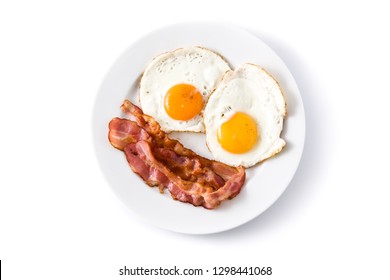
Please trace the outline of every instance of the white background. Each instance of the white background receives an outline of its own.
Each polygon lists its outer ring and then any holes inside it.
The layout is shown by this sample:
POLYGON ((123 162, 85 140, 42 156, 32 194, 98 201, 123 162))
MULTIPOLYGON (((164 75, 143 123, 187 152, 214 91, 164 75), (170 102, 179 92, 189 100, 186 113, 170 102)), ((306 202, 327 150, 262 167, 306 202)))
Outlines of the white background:
MULTIPOLYGON (((0 8, 0 227, 0 255, 3 279, 137 279, 117 275, 121 267, 197 267, 210 269, 214 266, 272 266, 274 273, 269 279, 389 279, 390 242, 389 117, 390 44, 388 27, 390 23, 387 6, 379 1, 349 4, 333 1, 314 3, 310 1, 237 1, 229 3, 199 0, 194 2, 174 1, 0 1, 0 8), (232 23, 252 32, 272 47, 288 66, 298 83, 305 107, 307 124, 306 144, 300 167, 286 192, 269 210, 248 224, 224 233, 200 236, 178 234, 156 228, 132 214, 111 191, 100 170, 94 153, 91 129, 94 98, 105 75, 112 64, 129 45, 147 32, 169 24, 194 20, 207 20, 232 23)), ((177 279, 207 279, 207 277, 170 277, 177 279)), ((247 276, 237 276, 233 279, 252 279, 247 276)))

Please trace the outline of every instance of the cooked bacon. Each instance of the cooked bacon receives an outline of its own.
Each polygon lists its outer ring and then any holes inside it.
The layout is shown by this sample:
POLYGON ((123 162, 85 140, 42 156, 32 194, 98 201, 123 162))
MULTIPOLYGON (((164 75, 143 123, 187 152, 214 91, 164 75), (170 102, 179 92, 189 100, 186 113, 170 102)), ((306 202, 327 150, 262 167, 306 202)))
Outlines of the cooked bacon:
POLYGON ((124 151, 127 160, 132 170, 136 173, 150 186, 158 186, 161 192, 166 188, 174 199, 210 209, 216 208, 222 201, 233 198, 240 192, 245 181, 245 171, 243 167, 232 167, 216 161, 209 160, 198 155, 191 150, 184 147, 179 141, 171 139, 161 130, 159 124, 151 117, 143 114, 142 110, 126 99, 121 108, 126 113, 134 120, 115 118, 109 123, 109 140, 114 147, 124 151))
POLYGON ((148 133, 140 127, 136 125, 128 125, 128 120, 126 119, 114 118, 109 124, 109 131, 110 129, 109 138, 110 143, 117 149, 123 150, 127 144, 137 142, 137 141, 151 139, 148 133))

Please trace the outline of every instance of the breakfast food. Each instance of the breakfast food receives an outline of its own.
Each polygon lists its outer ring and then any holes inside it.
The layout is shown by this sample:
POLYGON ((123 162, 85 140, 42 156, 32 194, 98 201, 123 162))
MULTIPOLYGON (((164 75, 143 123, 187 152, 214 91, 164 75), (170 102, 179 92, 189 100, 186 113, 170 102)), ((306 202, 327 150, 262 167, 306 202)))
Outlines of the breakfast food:
POLYGON ((245 181, 245 169, 241 167, 232 167, 222 163, 204 158, 186 148, 179 142, 170 138, 161 129, 159 124, 151 117, 143 113, 141 109, 126 99, 120 108, 133 119, 115 118, 109 122, 109 141, 116 148, 123 151, 132 170, 136 173, 150 186, 158 186, 161 192, 166 188, 174 199, 209 209, 213 209, 220 205, 222 201, 235 197, 241 190, 245 181))
POLYGON ((139 87, 140 108, 126 99, 121 108, 128 118, 113 118, 109 124, 109 140, 112 146, 124 152, 126 160, 133 171, 141 177, 146 184, 152 187, 157 186, 162 193, 167 188, 173 199, 210 209, 218 207, 224 200, 235 198, 244 186, 246 174, 245 169, 253 166, 273 156, 281 151, 286 143, 281 137, 286 110, 286 104, 283 93, 277 81, 260 66, 248 63, 243 64, 233 71, 223 58, 213 51, 200 47, 190 47, 164 53, 154 58, 143 73, 139 87), (184 147, 179 141, 171 139, 166 134, 172 131, 205 132, 205 142, 214 158, 207 159, 184 147))
POLYGON ((140 97, 140 103, 144 113, 153 117, 160 125, 162 130, 166 132, 175 131, 183 131, 204 132, 203 112, 207 101, 210 95, 219 84, 226 71, 230 70, 228 63, 218 54, 208 49, 201 47, 191 47, 187 48, 183 48, 170 52, 164 53, 154 58, 145 70, 142 76, 139 87, 140 97))
POLYGON ((235 166, 250 167, 280 152, 286 143, 280 136, 282 131, 284 118, 286 114, 286 105, 283 94, 276 80, 263 69, 256 65, 247 63, 240 66, 234 71, 228 71, 218 87, 209 99, 204 114, 204 118, 206 129, 206 144, 216 160, 235 166))

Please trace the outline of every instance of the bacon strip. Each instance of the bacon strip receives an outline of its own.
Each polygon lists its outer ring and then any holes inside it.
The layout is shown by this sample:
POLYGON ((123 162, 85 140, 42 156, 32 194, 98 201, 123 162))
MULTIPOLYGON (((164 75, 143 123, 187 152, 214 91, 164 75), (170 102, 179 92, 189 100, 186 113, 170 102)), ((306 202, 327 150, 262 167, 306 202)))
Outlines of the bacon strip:
POLYGON ((140 127, 136 125, 128 125, 128 120, 126 119, 114 118, 109 124, 109 131, 110 129, 109 138, 110 143, 117 149, 123 150, 127 144, 138 142, 136 141, 151 139, 148 133, 140 127))
POLYGON ((179 142, 168 137, 160 128, 159 124, 151 117, 143 114, 142 110, 126 99, 121 107, 133 120, 117 118, 112 119, 109 125, 109 140, 114 147, 124 151, 127 160, 132 170, 136 173, 150 186, 158 186, 161 192, 166 188, 174 199, 210 209, 216 208, 223 201, 235 197, 241 190, 245 181, 245 171, 243 167, 233 167, 201 157, 192 151, 186 148, 179 142))

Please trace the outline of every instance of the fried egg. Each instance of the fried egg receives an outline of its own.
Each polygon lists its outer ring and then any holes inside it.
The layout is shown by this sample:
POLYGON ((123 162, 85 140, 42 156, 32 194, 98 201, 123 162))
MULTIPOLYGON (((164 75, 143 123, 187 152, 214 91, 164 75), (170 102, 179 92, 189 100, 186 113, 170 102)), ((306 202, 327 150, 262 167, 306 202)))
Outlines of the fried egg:
POLYGON ((280 152, 286 143, 280 136, 283 128, 283 123, 286 112, 286 103, 282 92, 276 80, 263 69, 256 65, 247 63, 242 65, 234 71, 228 71, 218 87, 210 97, 205 109, 204 116, 207 146, 215 159, 228 165, 250 167, 280 152))
POLYGON ((181 131, 204 132, 203 112, 208 99, 210 95, 217 87, 225 74, 230 68, 228 64, 221 56, 214 52, 205 48, 199 47, 191 47, 178 49, 174 51, 165 53, 155 57, 145 70, 140 81, 140 103, 144 113, 153 117, 160 125, 162 130, 166 132, 175 131, 181 131))

